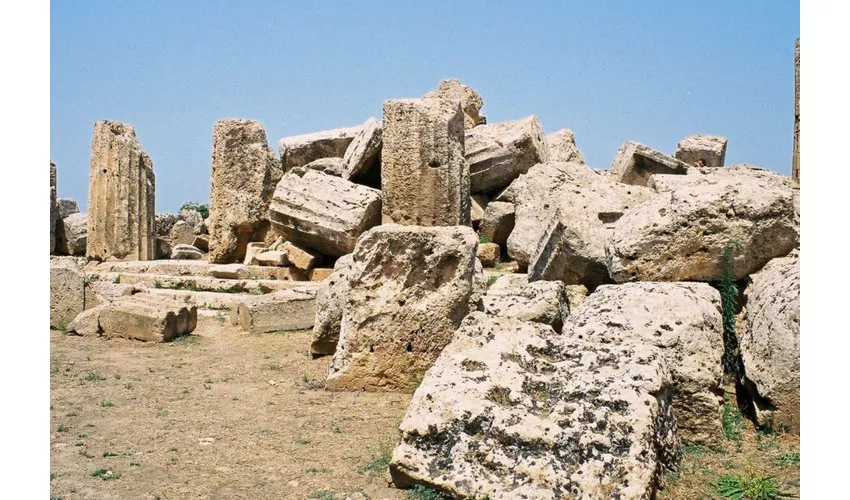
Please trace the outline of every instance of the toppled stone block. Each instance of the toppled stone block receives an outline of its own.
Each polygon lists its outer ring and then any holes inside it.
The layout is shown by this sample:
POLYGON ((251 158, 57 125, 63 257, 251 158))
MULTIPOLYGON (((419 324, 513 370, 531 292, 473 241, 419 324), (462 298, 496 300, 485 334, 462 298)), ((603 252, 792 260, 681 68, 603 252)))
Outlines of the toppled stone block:
POLYGON ((157 260, 162 259, 171 259, 172 247, 170 241, 166 238, 160 237, 155 238, 155 245, 156 249, 155 254, 157 260))
POLYGON ((194 231, 194 227, 185 221, 179 220, 172 227, 169 233, 169 237, 170 241, 173 246, 180 245, 192 245, 195 237, 194 231))
POLYGON ((508 253, 518 261, 528 255, 528 273, 531 281, 543 280, 562 281, 568 285, 581 284, 591 289, 609 281, 605 243, 612 230, 612 222, 621 216, 632 204, 655 195, 653 191, 644 187, 610 184, 586 166, 567 163, 550 163, 536 166, 517 182, 516 226, 507 241, 508 253))
POLYGON ((256 258, 257 263, 262 266, 276 266, 280 267, 287 266, 289 262, 286 251, 269 251, 263 252, 257 255, 256 258))
POLYGON ((610 167, 611 173, 618 182, 639 186, 647 186, 650 177, 654 174, 686 174, 689 166, 683 162, 644 145, 631 141, 626 141, 618 150, 610 167))
POLYGON ((727 145, 727 138, 723 137, 707 135, 691 135, 681 140, 677 145, 677 150, 673 157, 689 165, 696 165, 698 160, 703 160, 705 167, 723 167, 725 162, 725 157, 727 145))
POLYGON ((397 99, 384 102, 384 124, 381 175, 383 214, 394 223, 408 225, 438 226, 470 225, 469 184, 469 166, 464 158, 464 145, 463 120, 459 101, 436 99, 397 99))
POLYGON ((170 233, 172 228, 177 221, 180 220, 178 215, 173 213, 157 213, 155 216, 155 233, 157 237, 170 238, 170 233))
POLYGON ((240 303, 236 309, 236 323, 244 330, 251 333, 263 333, 275 331, 285 331, 309 329, 313 327, 316 311, 314 294, 293 290, 280 291, 250 299, 240 303))
POLYGON ((230 119, 218 121, 214 124, 210 204, 209 211, 209 262, 227 264, 241 261, 245 258, 246 247, 249 242, 262 240, 269 228, 267 219, 269 206, 275 186, 281 175, 279 164, 267 143, 266 132, 260 123, 252 120, 230 119))
POLYGON ((340 338, 326 382, 326 388, 340 390, 395 391, 412 392, 452 336, 462 320, 476 306, 473 301, 477 238, 472 229, 465 226, 439 227, 404 226, 389 224, 376 227, 363 234, 354 250, 341 324, 340 338))
POLYGON ((222 265, 217 265, 210 267, 209 272, 210 275, 217 278, 230 279, 239 279, 241 273, 245 271, 246 266, 241 264, 226 264, 222 265))
POLYGON ((99 320, 99 315, 104 306, 97 306, 83 311, 76 316, 67 326, 67 332, 83 336, 100 336, 103 332, 100 327, 99 320))
POLYGON ((798 249, 785 257, 773 259, 758 272, 750 276, 750 281, 744 292, 746 306, 744 313, 745 328, 738 329, 739 346, 745 374, 744 384, 753 400, 756 417, 759 424, 776 429, 783 425, 795 433, 800 433, 800 259, 798 249))
POLYGON ((310 347, 312 355, 315 357, 334 354, 339 338, 344 305, 348 286, 348 281, 353 259, 351 254, 338 258, 334 266, 333 271, 327 280, 326 286, 319 290, 316 297, 316 315, 313 330, 313 340, 310 347))
POLYGON ((673 390, 672 400, 680 436, 685 441, 701 445, 720 446, 725 440, 721 424, 723 367, 722 360, 724 345, 719 293, 706 283, 647 283, 643 282, 620 285, 603 285, 587 298, 582 306, 572 311, 563 329, 564 336, 612 345, 643 344, 658 347, 671 370, 673 390))
POLYGON ((197 248, 203 252, 208 252, 209 248, 209 242, 208 235, 201 234, 197 234, 193 237, 192 246, 197 248))
POLYGON ((66 329, 69 323, 81 312, 85 309, 85 294, 86 282, 82 267, 84 263, 73 257, 51 257, 50 262, 50 327, 60 330, 66 329))
POLYGON ((204 255, 201 251, 192 245, 184 244, 179 244, 173 247, 171 255, 171 259, 180 260, 195 260, 202 259, 204 255))
POLYGON ((587 297, 589 292, 587 288, 583 285, 567 285, 566 287, 570 309, 574 310, 581 306, 587 297))
POLYGON ((485 195, 479 194, 475 194, 470 197, 470 214, 473 227, 477 227, 483 219, 486 208, 489 203, 489 198, 485 195))
POLYGON ((197 324, 197 307, 187 305, 163 296, 142 293, 120 298, 91 310, 98 311, 97 319, 103 336, 125 338, 150 342, 165 342, 193 332, 197 324))
POLYGON ((646 346, 612 346, 561 337, 545 325, 505 318, 489 317, 479 312, 469 315, 417 389, 400 428, 401 438, 390 461, 390 475, 397 488, 423 483, 457 498, 538 499, 653 499, 660 473, 678 467, 678 438, 670 404, 669 370, 657 350, 646 346))
POLYGON ((244 265, 258 265, 257 256, 262 253, 268 250, 266 243, 260 242, 249 242, 246 247, 246 253, 244 261, 244 265))
POLYGON ((470 180, 470 193, 493 192, 507 186, 521 174, 525 173, 534 165, 548 161, 548 152, 545 142, 545 136, 539 120, 533 115, 520 120, 479 126, 465 132, 465 156, 469 164, 470 180))
POLYGON ((282 244, 282 250, 286 253, 289 263, 296 268, 305 271, 312 269, 316 265, 321 262, 321 255, 315 252, 299 247, 291 242, 288 241, 282 244))
POLYGON ((485 237, 490 241, 499 245, 505 245, 509 237, 515 226, 515 208, 513 203, 501 202, 495 201, 488 204, 484 214, 483 219, 479 227, 479 234, 485 237))
POLYGON ((380 224, 381 196, 380 191, 316 171, 297 168, 286 173, 277 186, 268 215, 274 230, 289 242, 319 251, 324 254, 338 256, 351 252, 359 236, 368 229, 380 224))
POLYGON ((284 173, 293 168, 303 166, 321 158, 338 157, 343 158, 347 148, 360 130, 359 126, 324 131, 282 138, 278 144, 281 161, 284 173))
POLYGON ((493 267, 496 263, 500 261, 500 248, 498 244, 492 243, 479 243, 478 248, 476 253, 477 257, 481 262, 484 267, 493 267))
POLYGON ((60 255, 83 256, 86 254, 87 239, 88 233, 88 216, 84 213, 73 213, 59 221, 56 231, 56 247, 55 252, 60 255))
POLYGON ((472 88, 461 83, 455 79, 448 79, 442 81, 435 90, 422 97, 427 98, 436 98, 460 101, 463 117, 464 128, 469 129, 481 125, 486 124, 486 119, 480 110, 483 106, 483 100, 479 94, 472 88))
POLYGON ((87 257, 101 261, 113 258, 120 260, 152 260, 155 256, 155 178, 152 161, 140 144, 132 126, 113 121, 97 121, 94 126, 89 183, 87 257))
POLYGON ((545 137, 545 141, 549 157, 548 161, 559 162, 573 162, 581 164, 586 164, 582 154, 576 145, 574 133, 569 129, 565 128, 549 134, 545 137))
POLYGON ((354 182, 363 183, 370 179, 376 179, 379 183, 380 175, 379 169, 383 140, 383 130, 382 123, 374 118, 369 118, 362 126, 346 150, 344 155, 343 178, 354 182))
POLYGON ((735 279, 741 279, 758 270, 772 258, 786 255, 800 243, 799 215, 794 210, 792 180, 776 173, 745 166, 734 166, 721 169, 707 168, 687 176, 653 176, 653 181, 660 194, 628 211, 615 223, 612 236, 606 247, 610 275, 616 282, 637 281, 716 281, 722 274, 724 248, 731 242, 737 242, 731 267, 735 279))
POLYGON ((205 219, 198 209, 187 207, 186 208, 181 208, 177 219, 183 221, 194 228, 199 224, 203 223, 205 219))
POLYGON ((330 158, 322 158, 306 164, 303 168, 307 170, 315 170, 330 175, 338 177, 342 177, 344 172, 344 158, 332 157, 330 158))
POLYGON ((78 204, 76 200, 71 198, 57 198, 57 205, 59 220, 64 219, 73 214, 79 213, 79 209, 78 204))
POLYGON ((551 326, 555 332, 560 333, 565 320, 569 316, 570 310, 566 287, 563 283, 550 281, 537 281, 529 284, 525 275, 519 275, 521 279, 517 280, 511 275, 505 275, 498 278, 482 298, 479 310, 491 316, 511 318, 545 324, 551 326))

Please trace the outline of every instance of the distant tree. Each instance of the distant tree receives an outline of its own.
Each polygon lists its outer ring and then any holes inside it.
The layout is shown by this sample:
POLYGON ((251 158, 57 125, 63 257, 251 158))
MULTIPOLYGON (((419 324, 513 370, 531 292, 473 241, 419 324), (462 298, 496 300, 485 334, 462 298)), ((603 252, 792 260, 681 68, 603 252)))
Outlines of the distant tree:
POLYGON ((203 218, 203 219, 207 219, 209 216, 209 208, 207 204, 200 204, 196 202, 185 202, 180 208, 181 211, 185 209, 188 210, 195 210, 199 212, 203 218))

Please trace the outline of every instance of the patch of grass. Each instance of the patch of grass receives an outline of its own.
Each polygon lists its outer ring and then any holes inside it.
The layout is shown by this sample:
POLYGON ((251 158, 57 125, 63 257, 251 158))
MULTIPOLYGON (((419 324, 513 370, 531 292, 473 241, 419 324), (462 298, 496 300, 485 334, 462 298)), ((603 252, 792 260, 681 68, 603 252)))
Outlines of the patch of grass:
POLYGON ((66 432, 67 430, 67 428, 63 425, 61 424, 57 427, 56 432, 66 432))
POLYGON ((86 375, 85 380, 88 381, 101 381, 106 380, 104 376, 98 373, 92 372, 90 372, 86 375))
POLYGON ((197 335, 186 334, 176 338, 172 340, 172 344, 189 345, 195 345, 199 343, 199 340, 197 335))
POLYGON ((321 474, 330 472, 329 471, 329 470, 325 468, 317 468, 313 467, 305 470, 307 471, 305 472, 312 473, 321 474))
POLYGON ((265 367, 270 370, 277 371, 281 370, 282 366, 278 363, 275 362, 271 363, 270 363, 265 367))
POLYGON ((66 414, 66 417, 73 417, 77 416, 77 413, 73 412, 70 412, 66 414))
POLYGON ((55 474, 51 472, 50 475, 50 479, 51 481, 55 479, 56 477, 56 475, 55 474))
POLYGON ((372 460, 367 463, 357 471, 359 474, 368 476, 368 482, 370 483, 377 477, 385 473, 392 458, 392 447, 386 446, 374 455, 372 460))
POLYGON ((498 280, 499 276, 494 274, 491 275, 487 277, 486 286, 489 288, 491 286, 498 280))
POLYGON ((78 454, 86 458, 93 458, 93 455, 89 454, 87 450, 83 449, 78 451, 78 454))
POLYGON ((234 294, 245 293, 246 291, 244 287, 240 285, 235 285, 226 288, 222 287, 214 291, 221 293, 230 293, 234 294))
POLYGON ((416 485, 411 489, 407 491, 406 498, 408 500, 451 500, 451 496, 447 496, 436 490, 424 485, 416 485))
POLYGON ((89 436, 86 434, 78 434, 78 438, 81 439, 87 438, 89 436))
POLYGON ((334 496, 332 492, 324 490, 320 491, 314 492, 308 496, 308 499, 325 500, 334 500, 334 496))
POLYGON ((103 480, 109 480, 118 479, 122 476, 118 473, 114 473, 113 471, 104 469, 98 469, 91 474, 92 477, 99 477, 103 480))
POLYGON ((111 401, 101 401, 100 404, 101 407, 114 407, 114 403, 111 401))
POLYGON ((306 445, 310 443, 311 441, 307 439, 299 438, 300 439, 296 439, 295 443, 301 445, 306 445))
POLYGON ((163 287, 162 283, 158 280, 154 280, 154 282, 153 284, 155 289, 162 289, 163 287))
POLYGON ((109 457, 114 457, 118 456, 118 454, 110 451, 104 451, 102 455, 104 458, 109 457))
POLYGON ((335 421, 332 421, 331 424, 332 431, 335 433, 339 434, 343 433, 341 429, 335 421))
POLYGON ((723 407, 722 420, 722 426, 724 434, 727 439, 740 442, 741 438, 741 431, 744 425, 743 417, 739 409, 733 405, 727 400, 723 407))
POLYGON ((124 387, 126 388, 124 389, 133 389, 133 384, 131 383, 126 383, 124 387))
POLYGON ((800 467, 800 452, 788 452, 781 455, 778 460, 779 464, 784 467, 789 467, 793 466, 800 467))
POLYGON ((226 321, 226 314, 222 311, 218 311, 217 316, 217 321, 218 321, 220 325, 224 325, 226 321))
POLYGON ((114 374, 113 376, 115 380, 120 380, 121 376, 118 374, 114 374))
POLYGON ((479 242, 485 244, 489 243, 491 242, 488 236, 481 234, 483 235, 479 235, 479 242))
POLYGON ((772 500, 789 497, 779 489, 779 483, 774 477, 765 475, 750 468, 743 474, 722 476, 719 480, 712 484, 715 493, 723 498, 734 500, 772 500))

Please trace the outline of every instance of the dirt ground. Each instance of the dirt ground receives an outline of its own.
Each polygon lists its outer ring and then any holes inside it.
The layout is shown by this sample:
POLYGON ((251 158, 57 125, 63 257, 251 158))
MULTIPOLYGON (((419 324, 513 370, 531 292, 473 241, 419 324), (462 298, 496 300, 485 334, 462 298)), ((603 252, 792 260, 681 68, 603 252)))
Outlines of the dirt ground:
MULTIPOLYGON (((386 486, 386 468, 410 395, 392 394, 325 392, 320 386, 331 358, 311 359, 308 349, 311 334, 304 332, 255 335, 224 327, 164 344, 70 336, 51 330, 51 499, 300 499, 341 500, 358 491, 373 499, 403 499, 406 493, 386 486)), ((721 450, 684 446, 684 462, 678 472, 665 474, 657 499, 721 499, 714 485, 723 477, 750 473, 774 477, 781 492, 799 497, 799 439, 793 435, 757 433, 749 421, 731 420, 732 436, 721 450)))
POLYGON ((51 330, 51 499, 274 499, 341 498, 358 491, 373 499, 404 499, 404 492, 386 487, 386 465, 411 396, 405 394, 331 393, 318 387, 330 362, 328 357, 312 360, 308 350, 310 335, 305 332, 255 335, 226 329, 213 336, 189 336, 167 344, 148 344, 126 340, 70 336, 51 330))

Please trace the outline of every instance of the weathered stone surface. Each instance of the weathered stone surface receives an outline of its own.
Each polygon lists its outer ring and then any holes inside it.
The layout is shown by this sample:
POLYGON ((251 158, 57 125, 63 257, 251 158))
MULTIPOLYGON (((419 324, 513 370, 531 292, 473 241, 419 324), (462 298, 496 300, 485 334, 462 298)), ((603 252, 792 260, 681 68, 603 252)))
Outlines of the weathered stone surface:
POLYGON ((347 148, 360 130, 361 126, 354 126, 282 138, 278 144, 281 161, 284 173, 295 167, 303 166, 321 158, 344 157, 347 148))
POLYGON ((280 167, 267 143, 266 132, 260 123, 251 120, 230 119, 218 121, 214 124, 210 204, 208 222, 210 263, 232 263, 242 261, 245 256, 246 247, 249 242, 262 240, 268 229, 268 208, 277 181, 280 177, 280 167))
POLYGON ((339 256, 352 252, 359 236, 368 229, 380 224, 381 202, 381 193, 377 190, 313 170, 295 168, 286 173, 277 186, 269 211, 269 218, 275 231, 288 241, 298 245, 316 250, 328 255, 339 256))
POLYGON ((372 170, 379 168, 383 141, 383 130, 382 123, 374 118, 369 118, 362 126, 345 152, 344 157, 343 178, 355 182, 360 182, 365 179, 374 178, 380 178, 380 173, 372 170))
POLYGON ((257 263, 262 266, 285 266, 289 264, 289 260, 285 251, 274 250, 272 251, 267 251, 260 253, 256 257, 257 263))
POLYGON ((494 201, 488 204, 484 214, 483 219, 479 227, 479 234, 485 237, 492 242, 501 245, 505 245, 515 225, 515 207, 513 203, 499 202, 494 201))
POLYGON ((173 246, 180 245, 192 245, 195 237, 194 231, 194 227, 188 223, 182 220, 179 220, 173 225, 169 234, 169 240, 173 246))
POLYGON ((88 216, 84 213, 73 213, 58 222, 56 230, 56 234, 55 253, 62 255, 84 256, 86 252, 88 229, 88 216))
POLYGON ((436 90, 430 92, 422 97, 429 98, 437 98, 460 101, 463 114, 464 129, 469 129, 486 123, 486 119, 480 111, 483 105, 483 100, 479 94, 472 88, 461 83, 455 79, 442 80, 436 90))
POLYGON ((209 234, 206 220, 202 220, 195 225, 193 231, 195 235, 205 235, 205 236, 209 234))
POLYGON ((394 223, 408 225, 439 226, 470 225, 469 184, 469 167, 464 158, 464 139, 462 115, 458 101, 439 99, 399 99, 386 101, 383 108, 384 142, 382 153, 381 176, 383 215, 394 223))
POLYGON ((315 170, 330 175, 338 177, 342 177, 344 172, 344 158, 332 157, 330 158, 322 158, 306 164, 303 168, 307 170, 315 170))
POLYGON ((339 258, 334 265, 333 272, 327 280, 326 286, 319 290, 316 297, 316 315, 313 330, 313 339, 310 350, 314 357, 333 354, 338 343, 345 299, 348 287, 348 280, 353 261, 353 256, 349 254, 339 258))
POLYGON ((73 257, 51 257, 50 262, 50 324, 51 328, 62 330, 81 312, 85 309, 85 276, 82 270, 83 262, 73 257))
POLYGON ((53 254, 55 249, 55 240, 56 228, 59 217, 59 211, 57 203, 57 176, 55 163, 51 160, 50 163, 50 253, 53 254))
POLYGON ((563 325, 570 312, 570 306, 565 285, 561 282, 545 281, 537 281, 529 284, 525 275, 519 275, 526 280, 515 280, 510 274, 498 278, 482 298, 479 310, 491 316, 510 318, 546 324, 552 327, 554 331, 560 333, 563 325))
POLYGON ((574 133, 569 129, 565 128, 549 134, 545 137, 545 141, 548 151, 549 158, 548 161, 563 162, 575 162, 581 164, 585 163, 583 156, 576 144, 574 133))
POLYGON ((581 306, 588 295, 588 289, 583 285, 567 285, 566 287, 570 309, 574 310, 581 306))
POLYGON ((57 198, 57 204, 59 219, 64 219, 73 214, 79 213, 79 209, 78 204, 76 200, 71 198, 57 198))
POLYGON ((99 324, 99 313, 107 306, 103 305, 98 306, 81 312, 67 325, 67 332, 85 336, 99 336, 103 333, 99 324))
POLYGON ((110 279, 106 281, 99 280, 100 276, 95 274, 86 273, 85 306, 86 310, 105 304, 109 303, 121 297, 129 296, 146 290, 146 286, 127 283, 115 283, 110 279))
POLYGON ((155 250, 156 259, 170 259, 172 248, 169 239, 161 237, 156 237, 155 241, 155 245, 156 251, 155 250))
POLYGON ((191 208, 181 208, 178 216, 178 220, 182 220, 191 226, 194 227, 203 222, 204 220, 203 216, 197 209, 191 208))
MULTIPOLYGON (((531 258, 545 234, 547 228, 555 217, 561 199, 567 198, 568 205, 574 205, 584 199, 590 199, 596 211, 588 210, 584 219, 598 217, 601 212, 606 219, 609 213, 613 216, 653 195, 652 191, 646 188, 637 188, 609 184, 590 168, 583 164, 551 162, 534 166, 510 185, 515 201, 515 226, 507 240, 507 251, 512 258, 522 265, 528 265, 531 258), (597 192, 612 198, 610 202, 601 198, 597 192), (572 199, 577 195, 581 196, 577 199, 572 199)), ((585 211, 583 202, 580 210, 585 211)))
POLYGON ((719 293, 706 283, 642 283, 601 286, 587 298, 581 307, 571 311, 563 330, 565 336, 607 344, 645 344, 659 347, 671 370, 673 391, 672 399, 680 435, 684 441, 705 445, 720 445, 724 439, 721 425, 723 332, 719 293))
POLYGON ((209 248, 209 242, 208 235, 199 234, 194 236, 191 244, 203 252, 208 252, 209 248))
POLYGON ((486 208, 489 203, 489 198, 483 194, 473 194, 470 198, 470 220, 474 227, 477 227, 478 225, 483 219, 486 208))
POLYGON ((313 327, 316 312, 315 303, 315 294, 292 290, 284 290, 250 299, 238 304, 236 311, 237 324, 244 330, 251 333, 263 333, 275 331, 285 331, 309 329, 313 327))
POLYGON ((686 174, 689 168, 686 163, 641 144, 631 141, 626 141, 618 150, 610 167, 610 172, 618 182, 631 185, 646 186, 652 174, 686 174))
POLYGON ((286 253, 289 263, 296 268, 302 270, 307 271, 311 269, 321 262, 321 255, 308 249, 301 248, 291 242, 287 241, 282 244, 282 251, 286 253))
POLYGON ((496 191, 507 186, 521 174, 525 173, 534 165, 548 161, 548 152, 545 142, 545 136, 539 120, 533 115, 520 120, 479 126, 465 132, 465 156, 469 164, 470 180, 470 192, 475 193, 496 191))
POLYGON ((242 264, 232 264, 216 265, 210 268, 209 271, 210 275, 217 278, 230 279, 236 279, 240 278, 242 273, 246 270, 246 266, 242 264))
POLYGON ((452 336, 461 321, 476 306, 473 302, 477 237, 471 228, 463 226, 443 227, 424 227, 389 224, 373 228, 360 238, 354 251, 341 323, 340 337, 326 383, 326 388, 335 389, 412 392, 452 336))
POLYGON ((530 280, 558 280, 570 285, 581 284, 591 289, 609 281, 605 244, 612 230, 612 222, 616 220, 632 205, 656 194, 648 188, 609 183, 586 167, 575 164, 549 164, 535 166, 542 171, 529 175, 528 184, 518 184, 516 192, 523 192, 523 199, 517 203, 515 228, 508 240, 508 253, 518 261, 529 251, 528 269, 530 280), (551 178, 551 185, 540 184, 551 178))
POLYGON ((744 292, 746 303, 744 315, 746 328, 738 332, 739 346, 746 376, 745 385, 753 398, 756 416, 760 424, 777 428, 783 425, 796 433, 800 433, 800 264, 799 251, 795 250, 786 257, 773 259, 758 272, 750 276, 750 281, 744 292))
POLYGON ((692 176, 653 176, 653 184, 661 194, 629 210, 614 225, 613 235, 606 248, 610 275, 616 282, 635 281, 715 281, 721 277, 723 248, 732 241, 737 242, 732 268, 735 279, 743 278, 759 269, 772 258, 786 255, 799 244, 799 215, 794 212, 792 179, 772 172, 745 166, 734 166, 720 169, 712 168, 696 170, 692 176))
POLYGON ((152 260, 155 256, 155 178, 152 161, 140 145, 132 126, 113 121, 99 121, 94 124, 89 183, 87 257, 98 260, 116 259, 123 260, 152 260))
POLYGON ((161 237, 170 238, 170 232, 172 228, 177 221, 180 220, 178 214, 170 213, 157 213, 155 216, 155 233, 157 237, 161 237))
POLYGON ((99 310, 98 321, 103 336, 125 338, 153 342, 164 342, 192 332, 197 324, 197 307, 187 305, 166 297, 152 294, 142 293, 120 298, 92 310, 99 310))
POLYGON ((476 311, 468 317, 416 391, 400 428, 401 439, 392 456, 389 472, 395 485, 402 488, 416 483, 430 485, 457 498, 528 499, 653 499, 658 477, 665 468, 675 468, 678 460, 678 442, 675 419, 670 409, 669 372, 657 350, 647 346, 611 346, 558 336, 546 325, 505 318, 493 318, 476 311))
POLYGON ((705 162, 704 167, 723 167, 725 163, 725 157, 727 145, 727 138, 718 136, 704 135, 691 135, 681 140, 677 145, 677 150, 673 157, 689 165, 696 165, 697 161, 702 160, 705 162))
POLYGON ((267 244, 262 242, 249 242, 246 247, 246 253, 244 261, 244 265, 258 265, 257 256, 263 252, 268 250, 267 244))
POLYGON ((476 253, 477 257, 481 262, 484 267, 493 267, 496 263, 500 261, 500 248, 498 244, 492 243, 479 243, 478 248, 476 253))
POLYGON ((201 251, 192 245, 184 244, 178 244, 173 247, 171 255, 171 259, 182 260, 195 260, 202 259, 204 255, 201 251))

